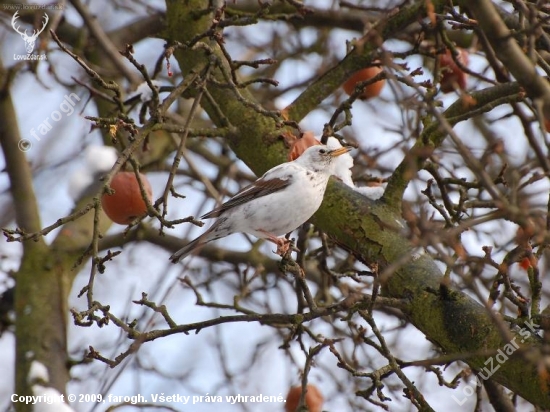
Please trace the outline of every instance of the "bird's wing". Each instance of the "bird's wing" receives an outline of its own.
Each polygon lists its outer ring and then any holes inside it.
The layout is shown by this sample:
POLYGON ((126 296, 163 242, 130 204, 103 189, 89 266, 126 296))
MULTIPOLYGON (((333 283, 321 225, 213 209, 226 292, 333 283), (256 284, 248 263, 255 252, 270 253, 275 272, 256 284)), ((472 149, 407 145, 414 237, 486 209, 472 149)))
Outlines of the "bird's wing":
POLYGON ((292 174, 286 174, 280 177, 280 173, 270 173, 268 172, 262 177, 246 187, 225 203, 211 211, 201 217, 201 219, 205 219, 217 217, 228 210, 248 202, 256 198, 262 197, 279 191, 289 186, 292 182, 292 174))

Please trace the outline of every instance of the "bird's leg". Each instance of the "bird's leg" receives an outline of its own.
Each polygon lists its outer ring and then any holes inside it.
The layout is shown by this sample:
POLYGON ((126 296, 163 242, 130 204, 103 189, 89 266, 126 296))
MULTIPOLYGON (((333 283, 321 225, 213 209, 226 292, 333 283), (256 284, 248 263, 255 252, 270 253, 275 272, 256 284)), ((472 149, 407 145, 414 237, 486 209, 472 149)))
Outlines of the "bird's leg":
POLYGON ((276 253, 282 257, 284 257, 288 252, 292 244, 292 241, 288 239, 284 238, 278 238, 277 247, 276 253))
POLYGON ((264 238, 272 242, 277 245, 276 253, 281 256, 283 256, 287 254, 291 245, 293 250, 300 251, 292 245, 293 241, 285 238, 280 238, 272 234, 261 229, 257 230, 263 234, 264 234, 264 238))

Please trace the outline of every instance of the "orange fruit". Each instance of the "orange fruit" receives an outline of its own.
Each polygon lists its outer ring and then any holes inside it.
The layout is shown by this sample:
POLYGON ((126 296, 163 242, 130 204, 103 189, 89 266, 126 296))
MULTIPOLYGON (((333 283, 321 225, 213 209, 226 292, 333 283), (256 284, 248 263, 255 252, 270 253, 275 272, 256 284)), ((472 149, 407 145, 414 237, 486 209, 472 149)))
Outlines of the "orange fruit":
MULTIPOLYGON (((447 49, 445 54, 438 55, 441 71, 441 78, 440 83, 442 92, 446 93, 451 92, 458 88, 463 90, 466 86, 467 74, 458 66, 453 58, 451 51, 447 49)), ((459 53, 457 59, 463 66, 467 66, 469 61, 469 55, 467 51, 461 48, 456 48, 459 53)))
POLYGON ((303 133, 301 138, 294 140, 291 146, 288 156, 288 160, 291 161, 295 160, 309 147, 315 145, 320 145, 321 143, 317 140, 312 132, 308 131, 303 133))
MULTIPOLYGON (((377 66, 373 66, 358 71, 353 74, 343 85, 344 90, 349 96, 353 93, 358 83, 368 80, 382 72, 381 68, 377 66)), ((363 92, 359 96, 360 99, 365 100, 379 95, 385 83, 384 79, 371 84, 370 84, 364 88, 363 92)))
MULTIPOLYGON (((321 412, 324 399, 319 389, 315 385, 311 385, 307 384, 307 391, 305 397, 305 402, 310 412, 321 412)), ((285 412, 295 412, 298 407, 300 398, 302 391, 302 386, 295 386, 291 387, 287 395, 285 406, 285 412)))
MULTIPOLYGON (((145 202, 142 197, 139 185, 134 172, 119 172, 113 178, 109 186, 116 192, 111 195, 104 193, 101 200, 103 209, 108 217, 114 222, 125 226, 138 217, 144 216, 148 210, 145 202)), ((152 198, 152 188, 146 176, 140 173, 140 178, 150 202, 152 198)))

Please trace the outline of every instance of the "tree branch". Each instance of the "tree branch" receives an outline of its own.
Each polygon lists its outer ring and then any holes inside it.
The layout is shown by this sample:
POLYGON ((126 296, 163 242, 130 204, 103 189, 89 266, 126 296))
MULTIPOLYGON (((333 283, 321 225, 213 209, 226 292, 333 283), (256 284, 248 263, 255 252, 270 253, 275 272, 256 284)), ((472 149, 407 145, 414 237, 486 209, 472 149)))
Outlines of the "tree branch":
POLYGON ((538 74, 533 61, 531 61, 518 44, 499 14, 494 4, 489 0, 464 0, 460 2, 471 11, 476 19, 481 29, 485 34, 497 56, 502 63, 525 89, 528 95, 535 101, 540 100, 545 117, 550 120, 550 85, 547 80, 538 74))

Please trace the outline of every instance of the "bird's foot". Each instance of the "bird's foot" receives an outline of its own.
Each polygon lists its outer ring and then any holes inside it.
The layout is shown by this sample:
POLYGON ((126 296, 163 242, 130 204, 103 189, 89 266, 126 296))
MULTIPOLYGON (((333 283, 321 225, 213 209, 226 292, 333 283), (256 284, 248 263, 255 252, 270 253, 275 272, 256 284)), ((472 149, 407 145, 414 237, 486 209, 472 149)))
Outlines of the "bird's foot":
POLYGON ((265 235, 264 238, 268 240, 277 245, 277 249, 273 252, 283 257, 284 257, 293 251, 299 251, 299 249, 295 247, 293 240, 285 238, 279 238, 271 233, 262 230, 258 230, 265 235))
POLYGON ((295 251, 299 252, 299 249, 294 245, 294 241, 290 239, 282 238, 277 238, 277 250, 273 252, 284 258, 292 252, 295 251))
POLYGON ((277 247, 276 251, 273 252, 279 255, 279 256, 283 257, 288 253, 290 248, 292 244, 292 241, 288 239, 284 238, 278 238, 276 243, 277 247))

